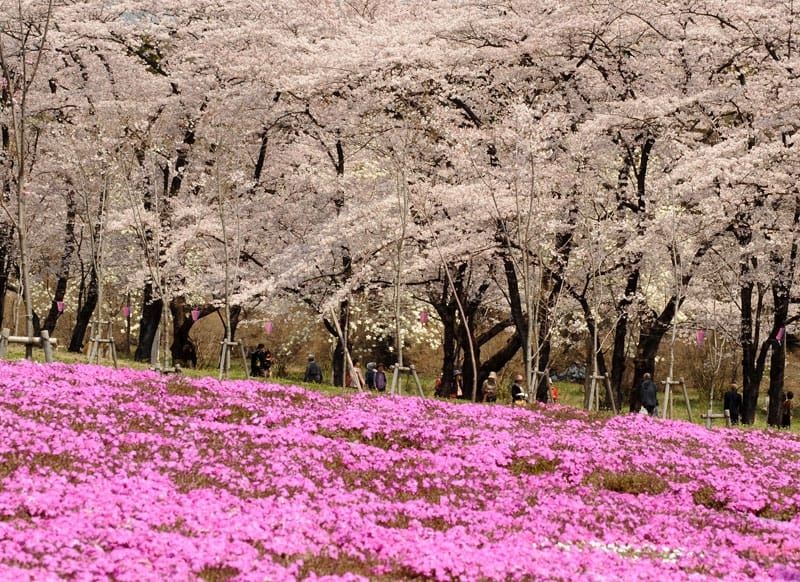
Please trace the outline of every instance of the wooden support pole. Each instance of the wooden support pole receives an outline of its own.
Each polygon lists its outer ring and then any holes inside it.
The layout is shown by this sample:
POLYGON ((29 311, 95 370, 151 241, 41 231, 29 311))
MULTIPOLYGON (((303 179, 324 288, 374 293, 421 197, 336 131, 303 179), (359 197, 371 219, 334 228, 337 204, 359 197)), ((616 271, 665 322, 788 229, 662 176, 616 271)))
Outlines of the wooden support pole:
POLYGON ((683 378, 680 378, 680 385, 681 385, 685 401, 688 413, 688 418, 690 422, 693 422, 693 416, 687 387, 683 378))
POLYGON ((418 377, 415 366, 413 364, 409 367, 415 381, 418 391, 420 397, 423 398, 425 397, 424 392, 422 388, 421 383, 418 377))
POLYGON ((10 333, 10 328, 3 328, 0 334, 0 357, 4 358, 7 356, 10 333))
POLYGON ((53 357, 53 347, 50 341, 49 332, 46 330, 41 330, 41 343, 44 354, 45 360, 48 363, 52 363, 54 358, 53 357))

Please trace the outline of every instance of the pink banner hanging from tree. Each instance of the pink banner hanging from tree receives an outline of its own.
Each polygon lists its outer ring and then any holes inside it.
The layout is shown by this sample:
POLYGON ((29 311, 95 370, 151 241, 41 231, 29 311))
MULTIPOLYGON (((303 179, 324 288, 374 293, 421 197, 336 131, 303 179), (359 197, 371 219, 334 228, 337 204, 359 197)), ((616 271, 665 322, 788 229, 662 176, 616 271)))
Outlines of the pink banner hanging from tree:
POLYGON ((197 308, 193 308, 191 311, 191 317, 194 322, 198 321, 198 320, 200 316, 200 310, 197 308))
POLYGON ((706 331, 702 329, 696 331, 696 342, 698 347, 702 347, 703 346, 706 335, 706 331))
POLYGON ((273 331, 273 322, 271 321, 266 321, 263 326, 264 331, 267 335, 271 335, 273 331))

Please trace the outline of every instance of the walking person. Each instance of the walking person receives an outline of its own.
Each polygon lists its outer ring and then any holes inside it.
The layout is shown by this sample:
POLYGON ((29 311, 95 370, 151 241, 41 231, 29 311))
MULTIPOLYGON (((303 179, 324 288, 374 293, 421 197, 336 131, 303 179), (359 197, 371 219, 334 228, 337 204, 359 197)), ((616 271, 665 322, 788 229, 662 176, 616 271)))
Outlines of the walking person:
POLYGON ((318 363, 316 362, 314 354, 308 354, 308 362, 305 373, 304 378, 304 382, 317 383, 321 383, 323 378, 321 369, 318 363))
POLYGON ((655 416, 658 404, 657 395, 657 386, 652 380, 651 374, 645 373, 639 387, 639 398, 643 407, 647 412, 649 416, 655 416))
POLYGON ((482 388, 483 397, 482 401, 485 403, 494 403, 497 399, 497 373, 492 371, 489 374, 487 379, 483 381, 482 388))
POLYGON ((738 392, 738 387, 736 383, 731 383, 729 390, 724 394, 723 401, 723 406, 724 410, 728 410, 730 418, 731 424, 739 424, 740 412, 742 404, 742 396, 738 392))

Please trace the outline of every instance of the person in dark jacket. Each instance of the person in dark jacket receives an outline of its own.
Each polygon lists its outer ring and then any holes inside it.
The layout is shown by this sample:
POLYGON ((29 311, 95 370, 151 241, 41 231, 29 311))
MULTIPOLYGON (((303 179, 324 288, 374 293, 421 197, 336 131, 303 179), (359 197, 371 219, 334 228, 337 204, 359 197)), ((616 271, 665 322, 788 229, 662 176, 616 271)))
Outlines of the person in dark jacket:
POLYGON ((790 428, 793 406, 793 399, 794 395, 792 391, 787 391, 783 396, 781 404, 781 427, 786 428, 790 428))
POLYGON ((724 394, 723 401, 723 409, 729 411, 730 419, 732 424, 739 424, 740 412, 742 404, 742 396, 738 392, 738 387, 736 383, 732 383, 728 391, 724 394))
POLYGON ((657 405, 658 407, 657 394, 657 387, 649 373, 645 373, 642 381, 639 387, 639 398, 642 405, 650 416, 654 416, 657 405))
POLYGON ((260 343, 250 356, 250 375, 253 377, 263 377, 266 367, 265 363, 266 359, 266 353, 264 343, 260 343))
POLYGON ((375 381, 376 365, 373 361, 367 364, 366 369, 366 376, 365 381, 367 386, 369 390, 375 390, 375 381))
POLYGON ((511 387, 511 392, 512 404, 519 402, 524 402, 526 397, 525 393, 522 386, 523 376, 519 374, 517 374, 514 379, 514 382, 511 387))
POLYGON ((374 386, 377 391, 381 392, 385 392, 387 384, 387 380, 383 364, 379 362, 375 371, 374 380, 374 386))
POLYGON ((321 369, 319 365, 315 360, 315 356, 312 354, 308 354, 308 362, 306 370, 304 377, 304 381, 307 382, 322 383, 322 373, 321 369))

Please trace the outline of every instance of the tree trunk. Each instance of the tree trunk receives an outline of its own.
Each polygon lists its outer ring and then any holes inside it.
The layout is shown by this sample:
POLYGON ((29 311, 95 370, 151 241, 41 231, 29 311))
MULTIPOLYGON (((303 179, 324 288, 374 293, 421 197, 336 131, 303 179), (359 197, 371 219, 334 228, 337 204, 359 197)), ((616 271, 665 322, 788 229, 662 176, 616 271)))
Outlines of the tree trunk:
POLYGON ((614 340, 612 352, 610 382, 615 394, 616 401, 620 403, 624 402, 623 384, 626 367, 626 343, 628 331, 629 315, 628 310, 638 289, 640 272, 637 266, 628 276, 626 285, 625 294, 618 303, 617 307, 618 319, 614 331, 614 340))
POLYGON ((134 355, 135 361, 150 361, 150 356, 153 344, 161 319, 163 304, 162 299, 153 299, 153 288, 152 283, 146 283, 143 291, 142 310, 137 348, 134 355))
POLYGON ((349 306, 349 301, 345 300, 340 302, 338 318, 340 328, 345 338, 340 338, 338 332, 336 335, 336 343, 333 355, 332 367, 333 373, 333 382, 335 386, 343 387, 345 384, 346 368, 345 363, 345 346, 344 342, 348 340, 349 306))
POLYGON ((9 281, 14 271, 13 251, 14 249, 14 226, 6 221, 0 224, 0 328, 2 328, 5 314, 5 297, 8 289, 9 281))
POLYGON ((58 308, 58 303, 63 301, 66 294, 68 282, 70 278, 70 269, 73 255, 76 249, 77 245, 75 234, 76 206, 74 196, 74 192, 70 191, 67 197, 67 208, 65 228, 65 237, 64 241, 65 245, 58 272, 54 295, 49 311, 42 327, 52 335, 58 320, 62 313, 58 308))
POLYGON ((454 387, 454 372, 456 368, 456 359, 458 354, 457 323, 458 306, 452 295, 448 279, 445 276, 442 280, 441 294, 430 291, 429 296, 431 304, 436 311, 441 321, 443 327, 441 379, 441 393, 443 397, 449 397, 454 387))
POLYGON ((97 275, 93 267, 90 272, 90 277, 85 300, 77 314, 75 326, 71 338, 68 351, 74 353, 80 353, 83 349, 83 345, 88 327, 97 304, 98 298, 98 282, 97 275))
POLYGON ((758 349, 758 339, 754 335, 760 327, 761 297, 760 292, 757 300, 756 321, 754 327, 752 298, 754 287, 752 281, 741 285, 740 294, 741 309, 740 316, 740 343, 742 351, 742 379, 743 387, 742 422, 746 424, 752 424, 755 420, 761 375, 757 373, 757 366, 756 362, 758 349))
MULTIPOLYGON (((780 404, 784 386, 784 380, 786 361, 786 344, 787 340, 785 329, 790 303, 790 291, 795 269, 793 264, 796 259, 797 249, 793 248, 789 258, 788 272, 784 272, 772 283, 772 293, 774 309, 772 338, 776 338, 779 330, 783 328, 784 332, 781 341, 773 340, 772 345, 772 352, 770 361, 769 386, 768 393, 769 397, 768 424, 774 426, 780 426, 781 418, 780 404)), ((800 200, 798 203, 800 212, 800 200)))
POLYGON ((232 305, 230 308, 230 316, 231 332, 230 336, 232 341, 236 341, 236 333, 244 312, 241 305, 232 305))
POLYGON ((780 426, 781 422, 781 397, 783 393, 786 358, 786 341, 785 338, 780 342, 775 341, 773 345, 770 359, 769 384, 768 393, 769 397, 768 416, 767 421, 770 426, 780 426))

